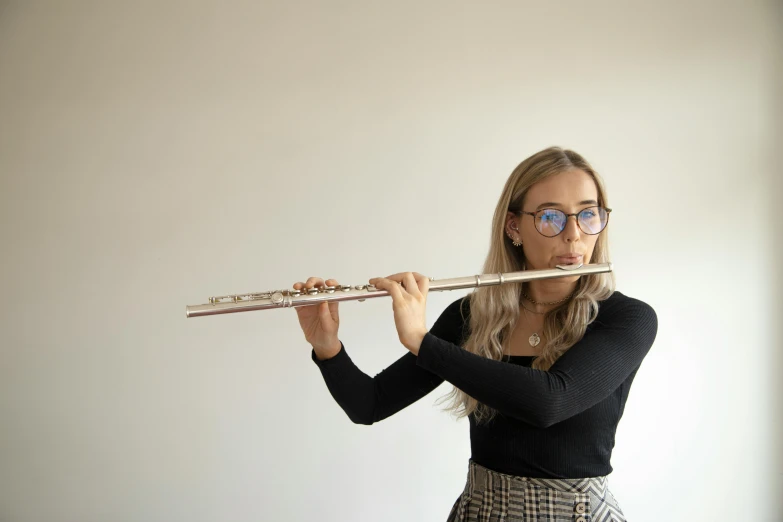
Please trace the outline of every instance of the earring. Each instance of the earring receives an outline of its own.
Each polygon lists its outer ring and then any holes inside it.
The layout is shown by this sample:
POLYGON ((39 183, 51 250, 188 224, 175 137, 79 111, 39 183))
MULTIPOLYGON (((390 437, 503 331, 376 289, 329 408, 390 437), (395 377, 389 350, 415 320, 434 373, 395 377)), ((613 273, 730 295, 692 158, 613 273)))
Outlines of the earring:
MULTIPOLYGON (((522 242, 517 239, 515 239, 509 234, 508 234, 510 239, 512 239, 512 244, 516 247, 518 247, 522 245, 522 242)), ((513 229, 516 231, 519 229, 513 229)))

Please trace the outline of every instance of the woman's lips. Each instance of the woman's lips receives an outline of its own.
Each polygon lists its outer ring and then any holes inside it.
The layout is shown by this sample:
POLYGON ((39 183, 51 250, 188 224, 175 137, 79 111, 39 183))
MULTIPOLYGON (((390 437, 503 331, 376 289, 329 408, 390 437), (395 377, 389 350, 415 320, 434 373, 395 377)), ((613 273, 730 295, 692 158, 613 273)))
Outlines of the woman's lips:
POLYGON ((582 257, 581 255, 569 255, 567 256, 557 256, 557 260, 561 263, 559 264, 579 263, 581 261, 582 257))

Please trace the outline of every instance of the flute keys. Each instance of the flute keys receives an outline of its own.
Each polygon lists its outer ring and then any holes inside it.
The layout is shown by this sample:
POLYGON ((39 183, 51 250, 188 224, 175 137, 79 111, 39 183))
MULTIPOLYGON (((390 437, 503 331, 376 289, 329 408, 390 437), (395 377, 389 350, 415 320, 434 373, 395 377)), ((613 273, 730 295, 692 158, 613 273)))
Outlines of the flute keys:
MULTIPOLYGON (((366 284, 353 286, 344 284, 325 287, 322 282, 318 287, 307 289, 274 290, 269 292, 250 293, 209 297, 206 305, 186 306, 186 317, 194 317, 235 312, 297 306, 310 304, 306 296, 318 294, 322 292, 329 293, 357 291, 355 295, 342 295, 321 296, 311 301, 334 300, 358 300, 362 302, 367 298, 382 297, 386 292, 381 292, 374 285, 366 284), (271 301, 274 306, 269 306, 266 300, 271 301)), ((432 276, 428 278, 433 284, 429 291, 454 290, 510 283, 519 283, 531 280, 579 276, 613 271, 613 263, 599 263, 582 265, 557 265, 555 269, 530 270, 495 274, 483 274, 467 277, 438 280, 432 276)), ((542 339, 535 335, 527 339, 531 345, 541 344, 542 339)))
MULTIPOLYGON (((372 285, 365 284, 361 284, 363 285, 355 285, 353 288, 356 290, 365 290, 372 285)), ((358 302, 364 302, 365 300, 363 297, 362 299, 358 299, 358 302)), ((350 285, 348 285, 348 289, 350 289, 350 285)))

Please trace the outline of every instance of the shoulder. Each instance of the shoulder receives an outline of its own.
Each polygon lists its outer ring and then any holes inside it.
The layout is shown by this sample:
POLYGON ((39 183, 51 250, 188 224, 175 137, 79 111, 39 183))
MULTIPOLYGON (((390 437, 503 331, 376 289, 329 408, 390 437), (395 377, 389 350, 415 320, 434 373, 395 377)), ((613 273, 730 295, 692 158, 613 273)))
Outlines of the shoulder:
POLYGON ((599 302, 599 311, 606 312, 615 312, 623 309, 632 308, 644 310, 648 313, 654 314, 655 312, 652 306, 642 300, 627 295, 619 291, 615 290, 606 300, 599 302))
POLYGON ((657 330, 657 315, 653 307, 644 301, 624 294, 618 291, 614 291, 606 300, 599 302, 599 308, 597 317, 595 322, 601 324, 610 324, 618 322, 633 323, 637 326, 644 326, 655 331, 657 330))
POLYGON ((441 314, 441 318, 453 321, 458 321, 460 322, 465 321, 469 318, 470 312, 470 293, 453 301, 445 308, 441 314))

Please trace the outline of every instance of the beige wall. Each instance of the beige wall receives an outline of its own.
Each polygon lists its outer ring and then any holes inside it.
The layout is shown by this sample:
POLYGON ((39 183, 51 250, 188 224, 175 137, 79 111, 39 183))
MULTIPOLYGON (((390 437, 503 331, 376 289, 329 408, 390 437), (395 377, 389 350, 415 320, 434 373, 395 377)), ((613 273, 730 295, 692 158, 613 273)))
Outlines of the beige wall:
MULTIPOLYGON (((476 274, 482 266, 494 204, 511 169, 529 154, 556 143, 584 154, 606 179, 613 212, 610 233, 620 291, 651 303, 660 318, 659 338, 636 378, 618 433, 610 485, 630 520, 780 520, 783 477, 781 406, 780 258, 781 16, 780 2, 492 2, 176 2, 0 2, 0 231, 2 270, 0 313, 0 521, 443 520, 464 484, 469 448, 467 421, 455 423, 432 403, 449 390, 447 385, 395 416, 371 427, 353 425, 331 398, 312 361, 292 310, 185 320, 183 307, 219 294, 280 288, 314 274, 353 284, 408 269, 446 278, 476 274)), ((388 300, 341 305, 341 338, 356 363, 372 376, 401 356, 388 300)), ((428 324, 462 292, 431 294, 428 303, 428 324)))

